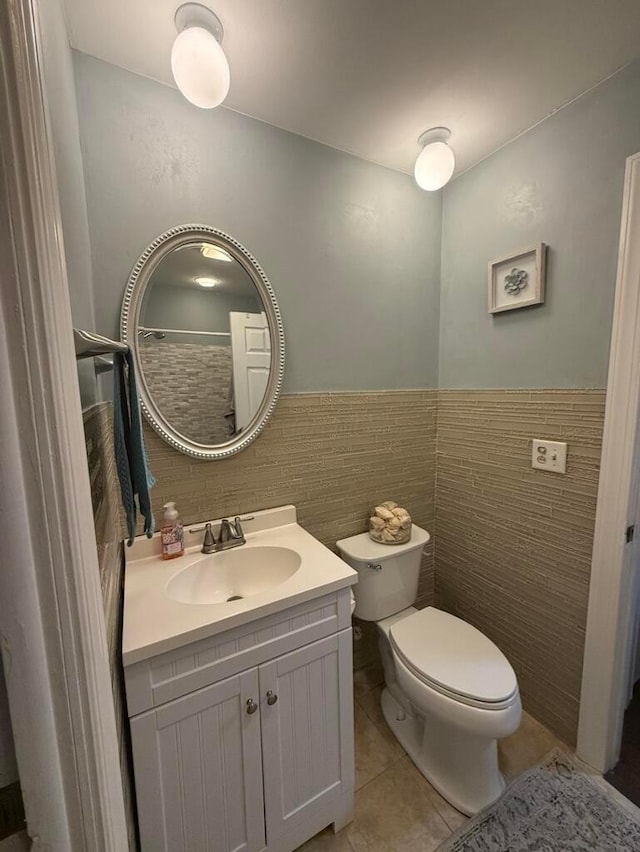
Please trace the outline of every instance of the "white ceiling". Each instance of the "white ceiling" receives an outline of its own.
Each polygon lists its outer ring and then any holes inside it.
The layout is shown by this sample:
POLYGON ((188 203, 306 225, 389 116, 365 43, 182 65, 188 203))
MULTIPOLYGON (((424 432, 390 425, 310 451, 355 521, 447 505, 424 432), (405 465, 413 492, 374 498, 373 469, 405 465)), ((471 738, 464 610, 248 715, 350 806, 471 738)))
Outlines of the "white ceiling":
MULTIPOLYGON (((224 46, 231 68, 231 87, 227 107, 392 168, 411 173, 418 152, 417 137, 426 129, 439 124, 451 127, 458 174, 640 55, 640 0, 399 0, 383 3, 378 0, 205 0, 224 22, 224 46)), ((181 0, 65 0, 72 44, 78 50, 171 85, 170 52, 176 33, 172 19, 181 0)))
POLYGON ((198 291, 199 286, 196 282, 196 277, 210 277, 218 282, 217 286, 209 292, 213 295, 232 293, 243 298, 258 298, 257 289, 245 268, 235 260, 228 262, 204 257, 200 249, 202 241, 170 252, 155 269, 150 282, 164 286, 192 287, 198 291))

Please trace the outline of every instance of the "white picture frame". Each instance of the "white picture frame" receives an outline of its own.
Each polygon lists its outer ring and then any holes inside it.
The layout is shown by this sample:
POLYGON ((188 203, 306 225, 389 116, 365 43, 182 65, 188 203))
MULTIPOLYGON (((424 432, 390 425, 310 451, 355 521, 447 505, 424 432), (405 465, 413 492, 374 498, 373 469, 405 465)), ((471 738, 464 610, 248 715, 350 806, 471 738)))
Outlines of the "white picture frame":
POLYGON ((539 243, 534 247, 490 261, 488 265, 488 303, 489 313, 493 314, 544 303, 545 295, 545 272, 547 247, 545 243, 539 243))

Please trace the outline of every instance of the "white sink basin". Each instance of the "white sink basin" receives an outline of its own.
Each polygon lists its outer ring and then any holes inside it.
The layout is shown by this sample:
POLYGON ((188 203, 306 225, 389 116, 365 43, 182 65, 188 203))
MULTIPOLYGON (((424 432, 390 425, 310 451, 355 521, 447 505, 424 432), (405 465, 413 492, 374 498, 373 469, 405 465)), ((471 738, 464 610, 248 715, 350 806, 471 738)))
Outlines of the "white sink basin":
POLYGON ((302 559, 295 550, 278 546, 248 546, 244 545, 235 549, 201 556, 173 576, 166 585, 166 595, 179 602, 193 604, 207 604, 224 603, 242 599, 266 592, 280 585, 299 570, 302 559))
MULTIPOLYGON (((141 535, 127 551, 123 637, 123 662, 127 667, 158 655, 267 617, 315 598, 339 592, 357 582, 357 573, 298 524, 295 506, 284 506, 251 513, 254 518, 243 524, 247 544, 210 555, 201 555, 202 535, 187 536, 187 548, 184 556, 174 560, 162 560, 159 532, 149 539, 141 535)), ((213 526, 216 531, 222 521, 213 520, 213 526)))

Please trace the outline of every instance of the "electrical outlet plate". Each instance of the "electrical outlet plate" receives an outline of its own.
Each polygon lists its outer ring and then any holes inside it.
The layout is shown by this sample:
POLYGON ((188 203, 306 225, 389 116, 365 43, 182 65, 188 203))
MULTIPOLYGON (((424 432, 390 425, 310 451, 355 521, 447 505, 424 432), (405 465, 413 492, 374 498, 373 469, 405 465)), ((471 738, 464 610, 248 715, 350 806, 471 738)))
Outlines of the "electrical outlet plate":
POLYGON ((566 474, 566 468, 567 444, 563 442, 550 441, 539 439, 532 439, 532 467, 538 469, 561 474, 566 474))

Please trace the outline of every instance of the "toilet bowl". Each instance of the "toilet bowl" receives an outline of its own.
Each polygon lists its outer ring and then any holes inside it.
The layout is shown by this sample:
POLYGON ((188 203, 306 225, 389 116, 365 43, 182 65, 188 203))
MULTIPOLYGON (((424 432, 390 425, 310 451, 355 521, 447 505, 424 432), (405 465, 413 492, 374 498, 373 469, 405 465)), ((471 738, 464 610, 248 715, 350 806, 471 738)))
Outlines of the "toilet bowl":
POLYGON ((418 610, 414 608, 422 552, 430 534, 414 525, 411 540, 404 545, 388 546, 373 542, 366 534, 339 541, 337 545, 340 554, 360 575, 355 591, 357 618, 376 622, 386 683, 381 700, 383 714, 391 729, 420 771, 453 806, 470 816, 496 800, 506 786, 498 768, 497 740, 512 734, 518 727, 521 719, 521 705, 516 677, 508 661, 496 645, 473 626, 434 607, 418 610))

